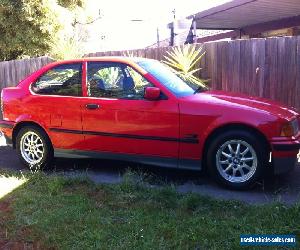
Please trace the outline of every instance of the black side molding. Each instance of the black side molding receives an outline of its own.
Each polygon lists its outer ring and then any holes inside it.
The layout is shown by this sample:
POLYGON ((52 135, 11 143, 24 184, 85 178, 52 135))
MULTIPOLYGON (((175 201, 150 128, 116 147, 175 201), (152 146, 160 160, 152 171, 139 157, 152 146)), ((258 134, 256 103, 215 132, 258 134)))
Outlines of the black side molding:
POLYGON ((175 142, 190 143, 195 144, 199 143, 199 141, 197 137, 193 136, 194 137, 175 138, 168 137, 148 136, 137 135, 127 134, 121 134, 104 132, 92 131, 85 131, 73 130, 57 128, 50 128, 50 131, 64 133, 83 134, 88 135, 92 135, 105 136, 123 138, 137 139, 144 140, 151 140, 164 141, 175 142))
POLYGON ((201 170, 202 165, 201 164, 201 159, 196 160, 192 159, 182 159, 167 157, 151 156, 147 155, 127 154, 120 153, 102 152, 89 151, 75 150, 70 150, 54 148, 54 156, 60 158, 85 158, 104 159, 121 160, 119 161, 137 162, 143 164, 147 164, 155 166, 171 168, 176 168, 194 170, 201 170))
POLYGON ((65 133, 79 134, 83 134, 83 132, 78 130, 60 129, 62 128, 50 128, 50 131, 54 132, 65 133))

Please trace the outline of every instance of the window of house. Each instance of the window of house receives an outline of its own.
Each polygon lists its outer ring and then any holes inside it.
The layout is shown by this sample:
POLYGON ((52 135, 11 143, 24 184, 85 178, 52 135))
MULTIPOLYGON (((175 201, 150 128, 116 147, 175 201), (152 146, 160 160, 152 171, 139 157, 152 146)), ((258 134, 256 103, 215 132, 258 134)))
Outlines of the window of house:
POLYGON ((88 96, 93 97, 113 98, 120 99, 143 99, 145 87, 154 86, 146 80, 146 79, 132 68, 124 64, 114 63, 90 62, 92 63, 88 63, 87 86, 88 96))
POLYGON ((66 64, 64 65, 60 65, 49 70, 36 81, 31 87, 33 92, 38 94, 49 95, 75 96, 82 96, 82 64, 66 64))

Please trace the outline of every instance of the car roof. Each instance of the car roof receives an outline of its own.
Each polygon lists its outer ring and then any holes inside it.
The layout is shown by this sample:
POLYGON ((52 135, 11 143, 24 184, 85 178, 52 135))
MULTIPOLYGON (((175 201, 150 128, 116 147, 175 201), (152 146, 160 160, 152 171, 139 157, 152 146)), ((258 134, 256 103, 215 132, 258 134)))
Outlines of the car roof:
POLYGON ((92 61, 95 62, 100 61, 98 62, 105 61, 114 62, 127 63, 131 64, 129 63, 135 62, 135 63, 143 61, 150 61, 154 59, 143 58, 141 57, 134 57, 116 56, 104 56, 102 57, 89 57, 76 59, 64 60, 54 62, 54 64, 74 63, 78 62, 82 62, 86 61, 88 62, 92 61))
POLYGON ((138 68, 140 73, 145 74, 147 73, 145 69, 138 65, 138 62, 153 61, 155 60, 146 58, 139 57, 135 57, 115 56, 105 56, 101 57, 91 57, 74 59, 57 61, 51 63, 45 66, 40 70, 43 71, 50 69, 50 68, 65 64, 69 64, 85 62, 112 62, 128 64, 128 65, 133 66, 134 66, 137 70, 138 68))

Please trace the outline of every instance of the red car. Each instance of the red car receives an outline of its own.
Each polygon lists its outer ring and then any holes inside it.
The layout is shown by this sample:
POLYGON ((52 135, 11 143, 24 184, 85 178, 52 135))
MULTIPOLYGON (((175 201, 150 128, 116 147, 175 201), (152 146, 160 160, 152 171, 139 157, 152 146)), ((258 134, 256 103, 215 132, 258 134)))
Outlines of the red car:
POLYGON ((242 189, 252 185, 267 172, 278 174, 287 172, 295 166, 300 143, 299 120, 299 113, 292 109, 268 100, 218 91, 210 91, 200 88, 196 90, 178 77, 158 61, 140 58, 102 57, 56 62, 46 66, 31 75, 14 87, 3 89, 1 95, 1 108, 3 117, 0 123, 0 127, 7 140, 16 150, 22 162, 28 166, 48 166, 54 157, 107 158, 138 162, 166 167, 199 170, 206 168, 218 182, 232 188, 242 189))

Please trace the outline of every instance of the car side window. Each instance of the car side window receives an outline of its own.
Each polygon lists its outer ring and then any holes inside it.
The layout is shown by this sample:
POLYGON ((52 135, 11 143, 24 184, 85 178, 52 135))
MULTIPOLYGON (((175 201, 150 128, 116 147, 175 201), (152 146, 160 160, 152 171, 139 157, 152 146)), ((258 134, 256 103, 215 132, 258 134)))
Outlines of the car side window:
POLYGON ((60 65, 49 70, 39 78, 36 82, 32 84, 31 88, 34 93, 45 95, 51 95, 74 96, 82 96, 82 66, 81 62, 76 64, 68 64, 60 65))
POLYGON ((90 62, 88 63, 87 84, 87 88, 88 96, 93 97, 115 98, 120 99, 135 99, 133 100, 143 99, 144 95, 144 91, 145 87, 149 87, 154 85, 149 82, 141 75, 136 71, 128 65, 116 63, 90 62))

